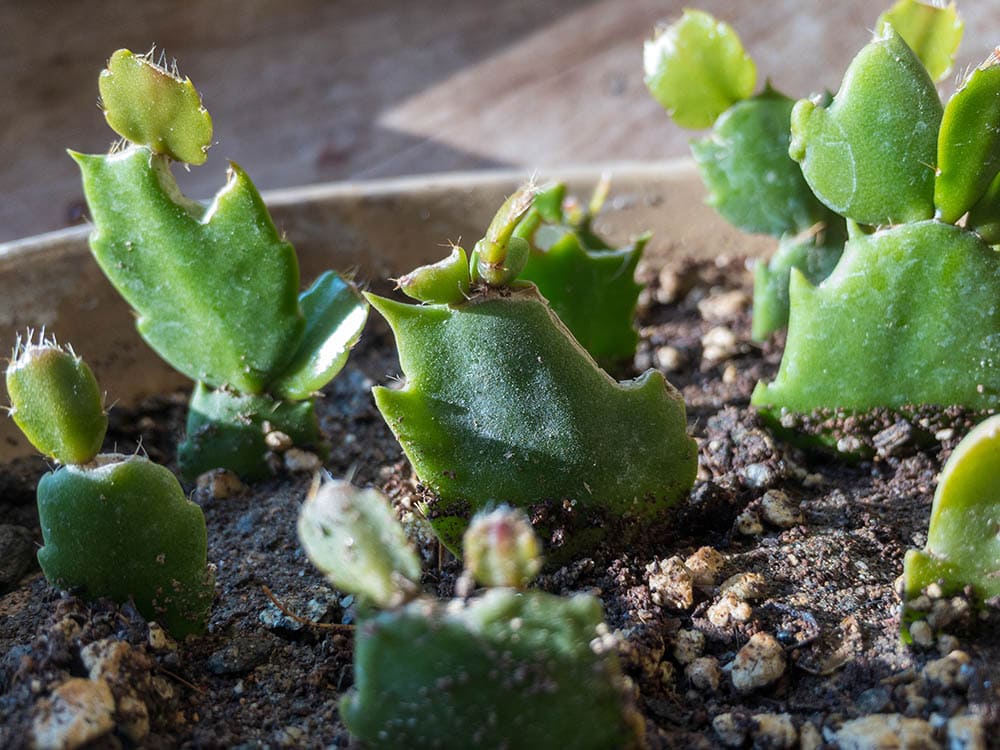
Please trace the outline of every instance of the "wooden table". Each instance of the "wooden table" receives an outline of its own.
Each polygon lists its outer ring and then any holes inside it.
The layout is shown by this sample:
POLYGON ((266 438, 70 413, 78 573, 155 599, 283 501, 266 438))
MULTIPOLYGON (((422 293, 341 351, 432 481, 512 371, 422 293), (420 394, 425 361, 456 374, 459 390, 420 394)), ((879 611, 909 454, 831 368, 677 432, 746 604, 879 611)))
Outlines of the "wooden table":
MULTIPOLYGON (((96 107, 96 76, 108 54, 120 46, 146 51, 154 41, 179 61, 183 72, 195 80, 216 123, 216 142, 207 165, 182 176, 182 186, 195 197, 206 198, 222 183, 226 158, 241 162, 262 189, 320 182, 506 166, 522 167, 525 172, 568 164, 658 160, 685 155, 688 134, 674 127, 648 95, 642 82, 641 47, 657 20, 678 16, 683 0, 419 0, 230 0, 182 3, 10 1, 0 4, 0 242, 80 222, 84 210, 76 169, 63 150, 103 151, 114 138, 96 107)), ((835 89, 851 57, 865 42, 881 6, 860 0, 707 0, 699 5, 736 25, 761 74, 789 93, 803 96, 824 87, 835 89)), ((1000 3, 965 3, 966 30, 959 68, 981 61, 1000 37, 1000 3)))

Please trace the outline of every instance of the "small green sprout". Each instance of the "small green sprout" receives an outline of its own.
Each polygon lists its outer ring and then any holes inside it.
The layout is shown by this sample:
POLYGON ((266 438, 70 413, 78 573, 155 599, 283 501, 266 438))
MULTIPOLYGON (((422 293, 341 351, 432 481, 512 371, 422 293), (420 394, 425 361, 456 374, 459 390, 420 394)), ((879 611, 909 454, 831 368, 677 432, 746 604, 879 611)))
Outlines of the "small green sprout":
POLYGON ((68 348, 64 349, 42 335, 36 343, 30 335, 18 344, 6 374, 12 417, 31 442, 42 453, 65 465, 42 476, 37 489, 39 517, 44 543, 37 556, 46 579, 57 588, 75 591, 88 598, 108 597, 120 603, 132 599, 142 616, 157 621, 177 637, 205 630, 214 591, 214 573, 206 563, 207 537, 203 513, 186 496, 171 472, 139 455, 98 454, 108 424, 95 378, 87 365, 68 348))
POLYGON ((639 235, 623 248, 613 248, 593 230, 592 222, 602 208, 611 184, 606 178, 599 182, 589 203, 585 208, 578 202, 567 198, 565 184, 558 183, 539 193, 513 234, 530 241, 531 251, 519 278, 532 282, 576 339, 603 368, 611 370, 631 361, 639 340, 633 321, 641 287, 633 278, 650 234, 639 235))
POLYGON ((501 284, 478 282, 457 296, 452 276, 441 274, 441 265, 414 270, 403 289, 432 304, 412 305, 372 295, 367 298, 393 328, 406 381, 403 389, 374 388, 376 404, 406 452, 420 481, 436 494, 428 509, 436 532, 450 549, 457 552, 469 516, 476 510, 502 503, 523 507, 549 505, 553 510, 574 507, 574 525, 593 536, 606 518, 652 517, 685 495, 694 481, 697 447, 686 431, 685 408, 679 393, 656 371, 651 370, 632 381, 617 382, 605 373, 571 335, 532 283, 507 278, 511 269, 509 245, 527 244, 513 230, 532 205, 528 188, 508 199, 470 259, 471 277, 503 279, 501 284), (442 289, 427 293, 427 284, 443 278, 442 289), (450 297, 450 305, 435 302, 450 297))
POLYGON ((1000 414, 981 423, 964 438, 949 458, 941 474, 933 502, 926 546, 923 550, 910 550, 905 557, 903 581, 904 611, 902 621, 904 637, 908 637, 908 626, 921 615, 906 605, 934 584, 939 587, 941 595, 948 596, 970 591, 975 599, 983 601, 1000 596, 1000 460, 1000 414))
POLYGON ((192 399, 186 440, 178 450, 183 474, 192 477, 215 467, 230 468, 250 480, 267 475, 265 427, 282 432, 304 447, 322 447, 311 398, 340 371, 365 322, 368 308, 352 283, 333 272, 323 274, 300 296, 298 263, 293 247, 279 235, 253 183, 239 166, 231 163, 228 181, 207 207, 183 197, 171 173, 171 159, 201 163, 210 137, 210 122, 189 80, 122 49, 114 55, 99 82, 108 121, 130 144, 108 155, 71 154, 81 168, 85 194, 95 227, 90 240, 93 254, 102 270, 138 315, 138 332, 161 357, 197 383, 192 399))
MULTIPOLYGON (((790 151, 816 195, 848 221, 849 237, 842 256, 831 275, 818 286, 794 269, 790 281, 790 322, 784 358, 774 382, 758 385, 751 402, 777 423, 786 412, 861 412, 880 407, 904 411, 915 405, 958 405, 977 410, 996 409, 1000 392, 1000 362, 995 355, 1000 333, 1000 309, 992 303, 1000 294, 1000 259, 986 230, 1000 215, 1000 201, 993 187, 1000 163, 996 154, 1000 122, 1000 66, 995 54, 970 74, 944 107, 924 63, 888 21, 881 23, 879 34, 854 59, 832 101, 801 100, 792 111, 790 151)), ((953 7, 936 10, 949 18, 953 7)))
MULTIPOLYGON (((308 555, 337 587, 361 597, 355 641, 355 686, 341 699, 340 714, 349 731, 368 746, 382 748, 436 747, 444 750, 477 747, 574 748, 602 750, 640 747, 644 723, 635 709, 597 599, 584 593, 568 597, 496 586, 467 599, 439 601, 413 590, 412 563, 416 558, 386 498, 374 490, 357 490, 342 482, 327 482, 314 491, 303 507, 299 522, 300 538, 308 555), (403 565, 393 570, 376 565, 383 586, 405 581, 393 594, 394 605, 379 604, 371 596, 369 560, 398 561, 403 565)), ((493 559, 501 570, 520 570, 528 582, 532 576, 524 552, 538 546, 522 536, 532 531, 524 518, 512 519, 520 544, 506 544, 506 536, 488 533, 478 539, 481 555, 493 559)), ((477 518, 472 528, 483 528, 477 518)))
POLYGON ((542 560, 539 542, 527 516, 519 509, 502 506, 492 511, 478 513, 472 520, 463 537, 464 565, 475 580, 488 587, 526 588, 541 570, 542 560))

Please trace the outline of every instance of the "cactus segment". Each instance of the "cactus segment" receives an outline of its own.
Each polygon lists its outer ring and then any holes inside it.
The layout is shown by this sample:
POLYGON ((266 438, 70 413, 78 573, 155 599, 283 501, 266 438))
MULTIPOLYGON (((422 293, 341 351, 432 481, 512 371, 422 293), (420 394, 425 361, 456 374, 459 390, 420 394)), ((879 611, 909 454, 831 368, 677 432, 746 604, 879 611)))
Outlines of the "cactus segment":
POLYGON ((81 167, 86 197, 95 225, 90 244, 99 266, 138 315, 138 332, 157 353, 186 376, 219 388, 225 384, 245 393, 259 393, 283 371, 298 348, 305 324, 298 305, 299 270, 292 246, 280 238, 257 191, 246 174, 232 163, 229 180, 207 209, 182 198, 165 159, 142 147, 133 147, 112 156, 72 154, 81 167))
POLYGON ((314 485, 301 510, 298 523, 298 536, 308 557, 339 590, 357 595, 368 605, 382 608, 399 606, 417 594, 421 571, 419 559, 385 496, 376 490, 355 488, 345 481, 328 480, 314 485))
POLYGON ((776 236, 802 232, 820 222, 828 224, 838 219, 813 195, 803 177, 799 165, 789 157, 789 124, 794 101, 769 88, 757 96, 738 102, 719 117, 711 134, 691 144, 691 150, 709 194, 708 201, 728 222, 747 232, 770 234, 776 236))
POLYGON ((789 155, 800 163, 804 177, 817 197, 838 214, 863 225, 889 225, 932 218, 934 214, 934 168, 942 108, 937 92, 922 63, 890 25, 884 26, 884 35, 867 45, 850 64, 840 89, 827 108, 809 100, 800 100, 792 110, 789 155))
POLYGON ((518 589, 525 589, 541 570, 542 562, 540 544, 528 517, 522 510, 502 506, 491 511, 483 511, 475 515, 463 537, 464 565, 475 581, 486 587, 506 587, 518 589))
POLYGON ((966 224, 967 229, 976 232, 987 244, 997 246, 1000 242, 1000 174, 998 174, 990 184, 982 198, 970 209, 966 224))
POLYGON ((120 603, 132 599, 140 613, 147 619, 159 622, 177 638, 204 631, 214 593, 214 574, 206 565, 207 543, 206 527, 201 509, 187 499, 172 472, 139 456, 100 455, 95 466, 67 466, 43 476, 38 485, 39 520, 45 545, 37 553, 45 577, 57 588, 76 591, 89 599, 106 596, 120 603))
POLYGON ((508 198, 497 212, 487 230, 485 237, 476 243, 470 260, 473 281, 483 281, 492 286, 504 286, 514 281, 523 269, 528 259, 530 248, 527 242, 513 234, 519 222, 530 209, 537 191, 533 185, 529 183, 520 188, 508 198))
POLYGON ((154 152, 178 161, 199 165, 205 162, 212 137, 212 121, 190 79, 181 79, 176 70, 170 71, 152 61, 153 49, 146 55, 135 55, 127 49, 120 49, 114 53, 98 79, 103 110, 108 123, 112 129, 131 143, 148 146, 154 152))
POLYGON ((455 245, 448 257, 436 263, 420 267, 398 279, 398 287, 406 295, 419 301, 434 304, 458 304, 469 296, 471 284, 471 278, 468 255, 462 247, 455 245))
MULTIPOLYGON (((994 416, 981 423, 964 438, 949 458, 941 473, 933 502, 926 546, 923 550, 909 550, 904 561, 904 600, 916 598, 930 584, 937 583, 945 596, 956 595, 971 586, 974 597, 981 601, 1000 596, 1000 494, 998 490, 998 468, 1000 464, 1000 416, 994 416)), ((904 606, 904 629, 908 620, 904 606)))
POLYGON ((596 192, 598 197, 586 212, 564 212, 562 205, 565 186, 560 184, 539 194, 536 204, 517 228, 515 235, 531 243, 531 251, 520 279, 533 282, 574 337, 603 368, 613 369, 634 356, 639 337, 632 323, 641 286, 634 281, 635 271, 650 236, 646 233, 619 249, 612 248, 590 228, 590 222, 600 207, 601 185, 596 192))
POLYGON ((658 29, 653 39, 645 42, 644 59, 645 83, 651 94, 679 126, 691 129, 709 128, 723 112, 735 103, 752 95, 756 82, 756 66, 744 49, 738 35, 730 26, 702 11, 685 10, 680 20, 663 29, 658 29))
POLYGON ((549 501, 560 504, 570 497, 584 514, 649 517, 683 497, 693 483, 696 467, 696 445, 687 435, 683 399, 658 371, 650 371, 633 381, 616 382, 602 371, 570 335, 532 285, 521 289, 485 290, 459 306, 413 306, 370 295, 366 296, 393 328, 407 385, 401 390, 375 387, 375 402, 412 463, 418 478, 439 496, 429 509, 435 529, 449 549, 457 550, 470 512, 499 501, 522 507, 549 501))
POLYGON ((10 415, 34 447, 43 454, 65 464, 84 464, 93 460, 101 448, 109 421, 103 407, 103 398, 94 375, 86 363, 69 349, 62 349, 56 343, 41 336, 38 344, 33 344, 30 332, 26 343, 18 342, 6 374, 6 384, 11 404, 10 415))
POLYGON ((756 341, 764 341, 771 333, 787 326, 789 314, 789 286, 791 269, 798 269, 813 286, 819 284, 832 272, 841 256, 846 238, 846 227, 842 219, 831 214, 832 223, 826 227, 818 225, 797 235, 788 235, 781 238, 777 249, 768 261, 758 260, 754 267, 754 282, 752 328, 752 338, 756 341))
POLYGON ((886 34, 886 27, 890 26, 896 30, 921 61, 934 81, 941 81, 951 70, 956 52, 963 34, 964 24, 958 15, 955 3, 951 2, 946 6, 938 2, 930 3, 923 0, 899 0, 891 8, 880 15, 875 28, 876 38, 886 34))
POLYGON ((938 219, 950 223, 956 222, 983 197, 1000 168, 1000 133, 997 128, 1000 118, 1000 56, 995 52, 984 64, 972 72, 945 107, 938 142, 937 174, 935 179, 934 198, 938 219))
POLYGON ((1000 306, 981 302, 1000 298, 1000 256, 971 232, 933 220, 890 228, 870 235, 854 231, 834 272, 817 287, 793 269, 790 287, 790 320, 786 347, 778 374, 771 384, 758 383, 751 403, 778 418, 783 409, 806 414, 818 409, 862 411, 881 406, 896 408, 917 404, 961 405, 976 409, 996 408, 1000 387, 1000 306))
POLYGON ((297 351, 283 373, 268 389, 276 397, 291 400, 304 400, 311 397, 334 378, 345 365, 351 349, 359 340, 368 316, 368 305, 356 287, 333 271, 326 271, 299 298, 300 307, 305 318, 305 329, 297 351))
POLYGON ((232 470, 244 479, 253 481, 265 478, 271 474, 265 458, 269 449, 266 442, 267 430, 274 430, 288 435, 295 446, 313 449, 323 457, 326 451, 322 443, 317 419, 312 401, 280 401, 266 394, 250 395, 222 389, 213 389, 199 382, 192 393, 186 426, 186 437, 178 446, 178 462, 182 475, 191 481, 204 472, 221 467, 232 470))
POLYGON ((418 747, 463 750, 470 747, 577 748, 581 750, 606 750, 639 747, 642 723, 629 701, 615 650, 598 649, 602 624, 601 604, 592 596, 580 595, 565 599, 541 592, 519 593, 509 589, 495 589, 459 607, 420 599, 400 609, 383 612, 359 625, 355 638, 355 685, 340 703, 341 718, 353 735, 375 747, 408 749, 418 747))

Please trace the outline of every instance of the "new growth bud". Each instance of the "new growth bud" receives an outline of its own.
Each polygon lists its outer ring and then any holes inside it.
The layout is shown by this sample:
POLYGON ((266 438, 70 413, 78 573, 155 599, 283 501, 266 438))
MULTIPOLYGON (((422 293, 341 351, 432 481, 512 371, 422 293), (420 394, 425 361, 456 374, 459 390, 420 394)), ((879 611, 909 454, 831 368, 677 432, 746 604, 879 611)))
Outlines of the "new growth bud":
POLYGON ((45 455, 65 464, 85 464, 94 459, 101 447, 108 423, 99 386, 90 368, 68 348, 62 349, 54 339, 46 339, 41 335, 37 344, 33 343, 30 331, 25 344, 19 338, 6 373, 6 383, 11 404, 10 415, 35 448, 45 455))
POLYGON ((488 587, 526 588, 539 572, 542 562, 539 542, 529 520, 523 511, 507 506, 502 506, 492 511, 479 513, 472 520, 463 538, 465 568, 481 584, 488 587))

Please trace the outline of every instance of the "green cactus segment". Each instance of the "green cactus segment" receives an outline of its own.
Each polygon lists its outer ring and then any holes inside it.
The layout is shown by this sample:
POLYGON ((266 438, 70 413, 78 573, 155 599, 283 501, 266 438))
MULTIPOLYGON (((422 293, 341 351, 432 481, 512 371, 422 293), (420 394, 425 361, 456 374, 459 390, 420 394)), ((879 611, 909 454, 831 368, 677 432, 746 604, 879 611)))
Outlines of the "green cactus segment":
POLYGON ((327 481, 319 486, 314 486, 301 510, 298 523, 298 535, 307 556, 339 590, 357 595, 367 604, 379 607, 399 606, 417 593, 421 572, 419 559, 385 496, 373 489, 357 489, 345 481, 327 481))
POLYGON ((206 564, 207 538, 202 510, 187 499, 172 472, 139 456, 101 456, 96 467, 67 466, 42 477, 38 487, 39 520, 45 544, 37 555, 46 579, 59 588, 78 592, 88 598, 108 597, 121 603, 131 598, 142 615, 163 625, 177 638, 204 631, 213 595, 214 576, 206 564))
POLYGON ((969 211, 966 224, 967 229, 974 231, 989 245, 1000 245, 1000 174, 998 174, 991 183, 983 197, 969 211))
POLYGON ((735 104, 719 117, 711 135, 690 145, 709 195, 708 202, 730 223, 748 232, 770 234, 776 236, 805 231, 819 222, 830 223, 836 219, 826 207, 816 199, 806 183, 799 165, 789 157, 789 124, 794 101, 768 87, 762 94, 735 104))
POLYGON ((469 747, 576 748, 582 750, 603 750, 638 747, 640 722, 628 700, 615 650, 596 652, 590 643, 599 637, 602 616, 600 602, 585 594, 566 599, 539 592, 520 593, 507 589, 494 589, 460 609, 420 599, 399 610, 385 612, 359 626, 355 638, 355 685, 339 706, 344 723, 358 739, 382 749, 426 747, 462 750, 469 747))
POLYGON ((470 292, 471 278, 468 255, 463 247, 453 246, 451 254, 446 258, 436 263, 420 267, 402 277, 398 281, 399 289, 408 296, 419 301, 435 304, 457 304, 467 298, 470 292))
POLYGON ((818 409, 862 411, 881 406, 900 408, 911 405, 961 405, 976 409, 995 408, 1000 400, 1000 359, 996 356, 1000 338, 1000 307, 982 302, 1000 297, 1000 256, 972 233, 931 219, 866 235, 855 231, 833 273, 816 288, 798 271, 792 271, 790 287, 790 319, 786 348, 777 377, 772 384, 758 384, 751 403, 777 417, 783 409, 806 414, 818 409))
POLYGON ((368 305, 356 287, 333 271, 326 271, 299 297, 300 307, 305 318, 305 330, 297 351, 281 377, 270 385, 268 390, 277 397, 292 400, 303 400, 311 397, 333 379, 346 363, 350 351, 360 338, 368 316, 368 305))
POLYGON ((834 211, 860 224, 886 225, 930 219, 934 214, 934 166, 937 154, 937 137, 942 117, 942 107, 935 88, 922 63, 890 26, 886 26, 884 36, 867 45, 850 64, 840 90, 827 108, 808 100, 800 100, 792 111, 790 155, 801 164, 802 171, 814 194, 834 211))
POLYGON ((120 49, 114 53, 99 78, 101 101, 108 124, 120 135, 132 143, 148 146, 155 152, 175 160, 197 165, 205 162, 212 137, 212 121, 191 81, 152 62, 151 56, 135 55, 127 49, 120 49))
POLYGON ((223 468, 233 471, 246 480, 258 480, 268 477, 270 472, 265 458, 269 449, 266 443, 266 428, 287 434, 294 445, 324 453, 319 428, 312 401, 279 401, 265 394, 253 395, 242 394, 222 389, 213 389, 200 382, 195 387, 189 406, 185 439, 178 447, 178 462, 184 478, 192 479, 209 470, 223 468))
POLYGON ((292 246, 280 238, 254 185, 236 164, 231 165, 230 180, 207 208, 183 199, 165 161, 144 147, 134 147, 112 156, 72 154, 81 167, 87 201, 95 226, 90 245, 100 267, 130 305, 139 313, 138 328, 141 335, 158 354, 188 377, 217 387, 228 385, 246 393, 259 393, 286 367, 302 338, 304 321, 298 305, 299 267, 292 246))
POLYGON ((758 260, 754 268, 752 336, 755 341, 763 341, 771 334, 787 325, 789 314, 789 288, 791 269, 798 269, 812 285, 818 284, 832 272, 841 256, 846 238, 846 227, 842 219, 831 214, 831 224, 827 227, 808 230, 798 235, 782 237, 776 251, 768 261, 758 260))
POLYGON ((985 193, 1000 168, 1000 132, 997 127, 1000 120, 1000 59, 996 53, 973 72, 945 106, 938 143, 937 172, 934 195, 938 219, 952 224, 963 216, 985 193))
POLYGON ((694 482, 697 446, 687 435, 683 400, 658 372, 650 371, 634 381, 616 382, 599 369, 531 286, 518 290, 487 291, 458 307, 408 305, 369 295, 369 301, 387 319, 395 334, 406 385, 402 390, 375 387, 375 401, 414 466, 418 478, 439 496, 432 509, 434 527, 449 548, 457 549, 472 506, 473 510, 501 501, 523 507, 546 501, 575 500, 583 512, 647 517, 681 498, 694 482))
POLYGON ((536 235, 546 247, 543 251, 536 244, 520 277, 536 284, 541 294, 577 340, 601 366, 610 368, 633 358, 639 338, 633 323, 637 301, 641 286, 634 281, 635 271, 649 238, 646 234, 621 249, 594 249, 584 244, 583 233, 571 227, 562 226, 557 229, 558 240, 548 245, 541 230, 536 235))
POLYGON ((38 344, 17 345, 13 359, 6 372, 6 384, 11 404, 10 415, 34 447, 43 454, 65 464, 84 464, 93 460, 100 450, 107 429, 108 419, 103 407, 103 398, 93 373, 83 360, 52 342, 42 341, 38 344))
POLYGON ((919 58, 934 81, 941 81, 952 68, 955 54, 962 38, 964 25, 958 15, 954 2, 947 5, 929 3, 924 0, 900 0, 881 15, 876 24, 876 36, 884 36, 887 25, 894 28, 919 58))
POLYGON ((698 129, 711 127, 717 117, 735 103, 751 96, 756 82, 756 66, 744 49, 738 35, 731 27, 702 11, 685 10, 680 20, 663 29, 658 29, 653 39, 646 42, 644 48, 645 83, 652 95, 680 127, 698 129))
POLYGON ((945 596, 956 594, 971 586, 976 597, 982 601, 1000 595, 1000 468, 1000 416, 994 416, 979 425, 964 438, 948 460, 941 474, 933 502, 926 546, 923 550, 909 550, 904 561, 904 592, 906 600, 915 597, 931 583, 939 583, 945 596))

